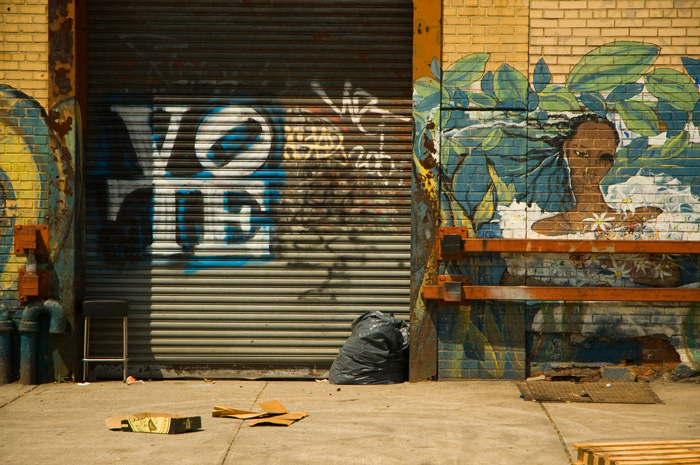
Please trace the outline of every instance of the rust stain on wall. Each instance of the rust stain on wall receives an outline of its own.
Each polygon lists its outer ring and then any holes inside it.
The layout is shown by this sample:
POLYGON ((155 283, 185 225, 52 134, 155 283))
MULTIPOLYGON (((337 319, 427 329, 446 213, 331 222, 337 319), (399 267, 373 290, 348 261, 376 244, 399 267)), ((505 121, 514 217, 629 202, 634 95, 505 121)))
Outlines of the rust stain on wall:
POLYGON ((65 97, 74 95, 75 70, 74 61, 74 31, 75 27, 74 16, 74 4, 70 1, 50 1, 49 6, 49 68, 50 78, 49 91, 50 97, 65 97))

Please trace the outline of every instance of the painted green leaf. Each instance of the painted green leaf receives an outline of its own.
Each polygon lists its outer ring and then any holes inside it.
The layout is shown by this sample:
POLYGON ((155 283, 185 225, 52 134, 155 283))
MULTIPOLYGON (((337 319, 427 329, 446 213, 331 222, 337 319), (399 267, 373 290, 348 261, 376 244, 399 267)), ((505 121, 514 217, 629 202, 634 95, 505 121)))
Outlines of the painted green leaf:
POLYGON ((614 102, 628 99, 640 93, 643 89, 644 85, 640 83, 632 83, 618 86, 607 96, 606 101, 609 102, 614 102))
POLYGON ((498 100, 502 102, 507 101, 513 101, 526 102, 528 93, 529 84, 527 79, 524 75, 507 64, 502 64, 494 75, 494 91, 498 100))
POLYGON ((426 119, 427 119, 430 114, 434 112, 433 110, 439 107, 441 103, 441 94, 438 91, 424 98, 418 97, 414 99, 414 111, 424 114, 426 119))
POLYGON ((632 141, 626 149, 627 159, 630 163, 634 162, 643 156, 648 146, 649 138, 644 136, 633 139, 632 141))
POLYGON ((415 80, 413 88, 414 94, 423 98, 426 98, 440 91, 440 83, 433 78, 429 77, 422 77, 415 80))
POLYGON ((496 170, 493 165, 493 163, 487 160, 487 168, 495 189, 497 203, 500 205, 508 205, 512 203, 515 193, 515 189, 512 184, 508 185, 499 177, 496 170))
POLYGON ((524 315, 524 306, 516 302, 505 302, 505 320, 503 324, 505 340, 509 349, 506 353, 507 358, 515 368, 524 372, 526 368, 526 359, 525 355, 526 339, 525 335, 526 331, 524 315))
POLYGON ((441 65, 437 57, 433 57, 433 58, 430 65, 431 71, 433 75, 437 80, 441 80, 442 78, 442 74, 441 65))
POLYGON ((475 53, 462 58, 450 66, 443 74, 443 85, 446 87, 457 87, 464 88, 481 78, 484 73, 486 64, 491 55, 484 53, 475 53))
POLYGON ((465 148, 457 139, 450 137, 446 137, 442 140, 441 149, 441 163, 444 169, 449 163, 455 164, 458 157, 466 152, 465 148))
POLYGON ((416 111, 414 111, 413 114, 414 124, 418 127, 424 127, 428 123, 427 122, 422 112, 416 111))
POLYGON ((659 49, 656 45, 638 42, 616 42, 596 48, 583 57, 572 70, 566 84, 567 88, 573 92, 610 92, 620 85, 634 83, 647 71, 655 61, 659 53, 659 49))
POLYGON ((663 159, 670 159, 675 157, 682 153, 689 145, 690 141, 689 135, 686 131, 682 131, 674 136, 668 138, 665 142, 661 151, 660 158, 663 159))
POLYGON ((495 99, 496 97, 495 93, 493 89, 493 81, 494 77, 492 72, 488 71, 481 80, 481 89, 483 93, 495 99))
MULTIPOLYGON (((503 336, 502 329, 494 316, 495 309, 491 309, 492 305, 490 303, 486 305, 483 318, 482 330, 492 347, 496 347, 500 350, 494 350, 495 362, 495 366, 493 366, 494 373, 489 373, 496 378, 501 378, 503 374, 503 370, 505 363, 504 351, 508 350, 509 341, 505 341, 503 336)), ((484 365, 485 369, 490 367, 484 365)))
POLYGON ((696 83, 700 82, 700 60, 688 57, 681 57, 681 60, 686 70, 690 76, 696 83))
POLYGON ((558 86, 547 86, 542 92, 538 94, 539 100, 539 108, 549 112, 562 112, 574 110, 579 110, 580 106, 574 94, 565 88, 558 86))
POLYGON ((445 128, 450 119, 452 115, 452 111, 448 110, 441 110, 439 120, 436 124, 439 130, 442 130, 442 128, 445 128))
POLYGON ((484 151, 489 151, 497 147, 503 135, 503 131, 499 128, 491 129, 482 141, 481 146, 484 151))
POLYGON ((538 62, 535 68, 533 78, 533 87, 536 92, 541 92, 545 87, 551 83, 551 74, 547 65, 542 57, 538 62))
POLYGON ((619 114, 622 118, 627 128, 643 136, 652 137, 660 134, 660 126, 658 117, 651 107, 641 102, 629 101, 619 101, 616 106, 619 114))
POLYGON ((474 352, 482 357, 480 360, 483 368, 487 371, 495 378, 500 378, 501 375, 500 364, 496 355, 495 351, 484 334, 472 323, 469 326, 469 332, 468 337, 474 352))
POLYGON ((583 104, 590 110, 600 116, 605 118, 606 112, 606 101, 599 93, 595 92, 589 92, 580 94, 580 99, 583 104))
POLYGON ((685 352, 690 359, 696 364, 700 364, 700 331, 697 329, 700 328, 700 306, 695 304, 683 319, 682 328, 682 337, 683 343, 686 348, 685 352))
POLYGON ((473 223, 477 231, 481 225, 489 222, 493 219, 496 209, 494 198, 495 189, 492 183, 488 189, 482 200, 476 207, 473 214, 473 223))
POLYGON ((647 90, 658 99, 668 101, 671 106, 683 111, 692 111, 695 105, 700 98, 698 91, 691 79, 686 75, 676 70, 665 68, 655 70, 647 75, 645 79, 647 90))
POLYGON ((470 94, 470 101, 475 105, 482 108, 494 108, 496 105, 496 100, 487 95, 483 94, 478 94, 470 94))
POLYGON ((449 207, 446 209, 441 209, 441 215, 446 223, 450 225, 449 219, 445 217, 449 211, 451 214, 452 226, 467 227, 467 232, 469 237, 474 237, 475 234, 473 224, 466 211, 458 201, 454 197, 450 191, 443 191, 443 193, 449 200, 449 207))

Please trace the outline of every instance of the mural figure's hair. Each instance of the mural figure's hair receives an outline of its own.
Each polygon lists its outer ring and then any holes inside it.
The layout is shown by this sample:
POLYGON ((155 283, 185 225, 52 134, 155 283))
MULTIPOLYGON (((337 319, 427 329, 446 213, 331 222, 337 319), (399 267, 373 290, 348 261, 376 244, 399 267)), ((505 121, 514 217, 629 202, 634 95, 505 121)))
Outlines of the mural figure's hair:
POLYGON ((613 122, 605 118, 593 113, 586 113, 570 119, 559 122, 556 126, 561 127, 563 126, 564 131, 559 135, 552 137, 545 136, 541 140, 551 146, 559 150, 563 148, 564 142, 570 139, 574 136, 581 125, 587 122, 601 123, 609 127, 613 132, 615 139, 616 146, 618 146, 620 142, 620 136, 613 122))

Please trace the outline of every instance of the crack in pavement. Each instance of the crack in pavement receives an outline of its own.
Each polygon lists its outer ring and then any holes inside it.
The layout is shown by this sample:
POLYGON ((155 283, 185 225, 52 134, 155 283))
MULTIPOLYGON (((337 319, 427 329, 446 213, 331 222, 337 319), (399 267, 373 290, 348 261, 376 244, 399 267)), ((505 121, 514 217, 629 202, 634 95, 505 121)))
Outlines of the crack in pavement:
POLYGON ((542 402, 538 402, 538 403, 544 412, 555 431, 556 432, 560 442, 562 445, 566 454, 570 464, 573 464, 574 462, 573 458, 569 450, 565 440, 561 432, 555 422, 553 418, 542 402))
MULTIPOLYGON (((228 447, 219 465, 224 465, 228 456, 244 422, 240 421, 237 429, 236 429, 228 447)), ((262 387, 256 396, 251 405, 250 410, 252 410, 256 404, 262 393, 265 389, 268 386, 269 382, 265 381, 262 387)))
POLYGON ((0 409, 1 409, 7 406, 17 400, 25 396, 33 391, 39 387, 39 385, 36 385, 18 395, 14 398, 8 401, 1 405, 0 404, 0 409))

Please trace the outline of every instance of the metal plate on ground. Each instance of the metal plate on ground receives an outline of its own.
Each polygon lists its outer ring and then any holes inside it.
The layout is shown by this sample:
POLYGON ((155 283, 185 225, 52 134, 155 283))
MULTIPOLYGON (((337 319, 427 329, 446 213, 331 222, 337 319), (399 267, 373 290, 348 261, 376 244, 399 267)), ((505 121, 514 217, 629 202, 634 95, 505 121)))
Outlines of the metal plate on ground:
POLYGON ((616 383, 592 382, 585 382, 580 384, 594 402, 603 403, 619 403, 648 404, 663 403, 651 389, 647 384, 642 384, 630 382, 616 383))
POLYGON ((535 381, 524 383, 529 391, 529 395, 532 400, 547 402, 592 402, 591 398, 587 396, 581 385, 570 381, 553 382, 545 381, 535 381))
POLYGON ((649 385, 629 382, 617 383, 593 382, 576 383, 569 381, 533 381, 531 382, 520 382, 516 384, 521 393, 524 400, 530 401, 553 402, 612 403, 647 404, 663 403, 653 391, 649 385))

